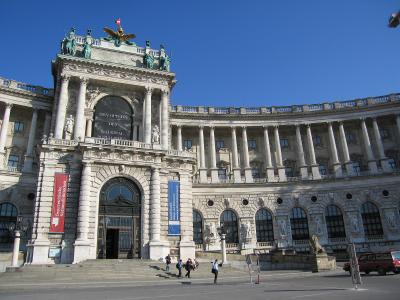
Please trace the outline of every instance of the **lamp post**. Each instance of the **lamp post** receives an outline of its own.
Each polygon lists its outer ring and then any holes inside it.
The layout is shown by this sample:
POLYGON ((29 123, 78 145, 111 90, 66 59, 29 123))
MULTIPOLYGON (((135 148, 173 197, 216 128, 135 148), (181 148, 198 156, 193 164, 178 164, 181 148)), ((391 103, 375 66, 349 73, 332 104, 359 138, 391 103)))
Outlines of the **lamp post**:
POLYGON ((222 259, 222 264, 223 264, 227 263, 226 250, 226 232, 223 225, 222 226, 217 228, 218 235, 220 236, 221 245, 222 259))
POLYGON ((15 224, 14 223, 10 224, 9 229, 9 230, 14 236, 14 243, 13 247, 12 260, 11 267, 18 267, 18 260, 20 244, 21 232, 25 232, 26 231, 28 226, 27 224, 23 224, 21 215, 20 217, 19 215, 15 224))

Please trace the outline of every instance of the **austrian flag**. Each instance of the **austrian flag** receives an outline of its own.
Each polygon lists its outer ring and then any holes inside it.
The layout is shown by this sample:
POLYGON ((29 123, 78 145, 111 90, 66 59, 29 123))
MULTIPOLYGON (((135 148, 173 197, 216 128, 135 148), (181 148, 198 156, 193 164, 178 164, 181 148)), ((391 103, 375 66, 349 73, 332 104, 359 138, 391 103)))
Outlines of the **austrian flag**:
POLYGON ((119 27, 121 25, 121 21, 119 17, 115 22, 119 27))

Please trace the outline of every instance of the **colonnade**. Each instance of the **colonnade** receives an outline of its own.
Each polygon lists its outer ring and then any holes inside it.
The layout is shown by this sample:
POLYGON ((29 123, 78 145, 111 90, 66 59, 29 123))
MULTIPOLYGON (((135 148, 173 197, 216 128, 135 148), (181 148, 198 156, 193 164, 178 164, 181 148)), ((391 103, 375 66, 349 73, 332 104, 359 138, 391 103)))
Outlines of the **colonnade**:
MULTIPOLYGON (((89 78, 83 77, 79 77, 79 89, 74 120, 73 140, 83 141, 85 136, 92 137, 93 118, 89 116, 85 121, 85 107, 87 86, 89 82, 89 78)), ((64 138, 63 134, 64 130, 68 100, 68 89, 71 76, 67 74, 62 74, 61 79, 60 88, 55 119, 54 133, 54 137, 58 139, 64 138)), ((142 129, 143 127, 142 141, 148 144, 152 144, 152 97, 155 89, 146 85, 144 95, 142 129)), ((169 104, 169 89, 161 89, 161 95, 160 110, 161 114, 160 127, 160 143, 164 149, 168 149, 168 134, 169 114, 168 110, 169 104)), ((137 133, 139 124, 134 123, 132 127, 134 133, 132 139, 139 139, 136 133, 137 133)))
MULTIPOLYGON (((334 121, 325 123, 309 124, 294 124, 299 176, 302 179, 312 179, 317 180, 322 178, 317 161, 313 139, 312 129, 322 125, 327 126, 327 132, 329 143, 330 160, 332 168, 332 172, 335 177, 350 176, 354 176, 355 174, 349 151, 345 128, 343 121, 334 121), (304 151, 303 144, 303 137, 301 133, 304 126, 306 131, 305 142, 309 160, 307 165, 304 151), (334 127, 338 127, 338 133, 340 144, 340 148, 338 149, 334 132, 334 127), (340 161, 338 151, 340 150, 344 161, 340 161), (342 164, 347 172, 345 174, 342 170, 342 164)), ((264 138, 263 152, 265 167, 265 174, 266 180, 270 182, 279 181, 287 181, 281 146, 280 129, 283 125, 273 125, 271 126, 263 126, 264 138), (272 162, 270 135, 272 130, 275 152, 275 166, 272 162)), ((360 118, 360 127, 362 134, 362 143, 370 174, 375 174, 379 172, 378 161, 383 172, 391 172, 392 170, 385 155, 384 148, 377 119, 372 118, 372 124, 374 143, 377 149, 377 155, 374 155, 370 135, 368 131, 365 118, 360 118)), ((249 158, 249 153, 247 133, 247 128, 256 128, 253 126, 241 126, 242 162, 242 167, 239 166, 238 144, 237 137, 238 126, 231 126, 231 160, 232 182, 236 183, 243 182, 249 183, 255 181, 252 176, 249 158)), ((210 164, 209 168, 206 167, 206 152, 204 144, 204 126, 198 126, 199 142, 199 181, 204 183, 208 182, 208 170, 210 171, 211 179, 212 183, 219 183, 216 155, 215 142, 215 126, 209 126, 210 137, 209 158, 210 164)), ((182 125, 176 125, 176 140, 177 150, 182 150, 182 125)), ((396 119, 397 128, 400 136, 400 114, 396 119)), ((283 126, 294 126, 291 124, 283 126)), ((222 126, 218 128, 228 128, 222 126)))

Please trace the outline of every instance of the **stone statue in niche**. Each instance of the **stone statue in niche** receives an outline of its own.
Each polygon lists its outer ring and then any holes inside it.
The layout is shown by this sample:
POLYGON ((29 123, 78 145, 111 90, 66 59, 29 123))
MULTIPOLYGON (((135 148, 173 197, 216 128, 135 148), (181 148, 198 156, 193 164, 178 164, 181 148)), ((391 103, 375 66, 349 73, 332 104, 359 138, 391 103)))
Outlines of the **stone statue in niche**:
POLYGON ((70 140, 72 136, 73 132, 74 122, 73 116, 71 115, 69 115, 66 120, 64 128, 64 133, 65 139, 66 139, 70 140))
POLYGON ((166 53, 165 49, 163 45, 160 45, 160 49, 159 64, 159 69, 163 71, 170 71, 170 63, 171 59, 170 58, 166 53))
POLYGON ((351 219, 351 226, 352 232, 357 233, 359 232, 359 221, 357 215, 352 215, 350 221, 351 219))
POLYGON ((395 229, 397 227, 395 214, 393 211, 386 211, 385 214, 385 216, 387 223, 388 224, 390 229, 395 229))
POLYGON ((279 222, 279 232, 281 237, 286 237, 287 235, 287 228, 286 221, 284 219, 280 219, 279 222))
POLYGON ((151 51, 150 46, 150 41, 146 41, 145 53, 143 59, 143 66, 146 68, 153 69, 154 65, 154 57, 151 51))
POLYGON ((314 220, 315 220, 315 224, 316 234, 318 235, 322 235, 322 228, 321 221, 322 223, 320 216, 316 216, 314 220))
POLYGON ((158 126, 156 125, 153 126, 152 135, 152 143, 155 144, 159 144, 160 142, 160 131, 158 126))
POLYGON ((252 229, 251 224, 248 220, 248 222, 242 223, 241 226, 243 239, 246 241, 250 240, 252 237, 252 229))
POLYGON ((216 240, 217 236, 216 228, 214 223, 212 222, 211 222, 205 225, 205 233, 206 243, 210 244, 214 244, 216 240))
POLYGON ((91 35, 91 31, 89 28, 87 31, 87 34, 84 40, 83 51, 82 50, 83 57, 89 59, 91 58, 92 46, 94 42, 92 37, 91 35))
POLYGON ((327 252, 325 250, 322 246, 319 241, 319 239, 317 235, 312 235, 310 238, 310 244, 312 251, 312 253, 317 254, 322 254, 327 252))
POLYGON ((75 28, 72 27, 69 32, 65 37, 62 42, 61 49, 62 54, 75 55, 76 53, 76 45, 75 28))

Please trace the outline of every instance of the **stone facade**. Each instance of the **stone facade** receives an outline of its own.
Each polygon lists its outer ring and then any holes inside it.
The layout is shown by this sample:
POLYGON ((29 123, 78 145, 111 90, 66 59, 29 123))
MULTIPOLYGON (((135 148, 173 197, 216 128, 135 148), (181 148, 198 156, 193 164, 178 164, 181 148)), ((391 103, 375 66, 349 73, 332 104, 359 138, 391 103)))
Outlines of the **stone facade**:
MULTIPOLYGON (((398 168, 400 161, 400 98, 398 94, 350 101, 282 107, 230 108, 170 106, 169 95, 175 84, 175 73, 146 68, 142 64, 145 49, 133 45, 116 47, 111 41, 95 40, 91 59, 80 57, 83 38, 77 37, 78 52, 76 56, 59 54, 53 62, 55 91, 0 78, 0 114, 2 118, 0 136, 0 204, 12 204, 28 226, 23 245, 29 263, 69 263, 98 258, 113 238, 118 237, 113 243, 122 248, 122 226, 114 237, 112 226, 99 224, 104 188, 114 179, 123 178, 136 186, 140 199, 140 213, 136 216, 139 221, 127 231, 138 240, 139 248, 132 247, 139 257, 158 259, 170 253, 183 258, 194 257, 196 251, 220 250, 219 232, 224 212, 229 211, 231 220, 227 220, 228 250, 244 254, 280 248, 307 252, 309 248, 307 237, 298 235, 297 231, 318 236, 321 243, 330 252, 342 252, 350 240, 362 251, 398 247, 400 242, 400 194, 398 168), (65 216, 65 229, 63 233, 49 233, 51 212, 53 204, 54 176, 57 172, 69 174, 65 216), (169 231, 169 185, 170 181, 179 182, 180 235, 171 235, 169 231), (105 105, 108 96, 125 106, 130 113, 118 114, 115 107, 105 105), (52 257, 49 251, 57 246, 61 249, 60 256, 52 257), (129 130, 129 137, 122 139, 113 135, 126 135, 129 130), (194 221, 193 212, 197 212, 200 218, 194 221), (304 217, 295 219, 297 211, 304 217), (115 118, 125 118, 120 121, 111 121, 115 118), (102 104, 107 109, 99 112, 102 104)), ((115 219, 116 215, 106 214, 104 223, 115 219)), ((156 60, 159 51, 151 50, 156 60)))

